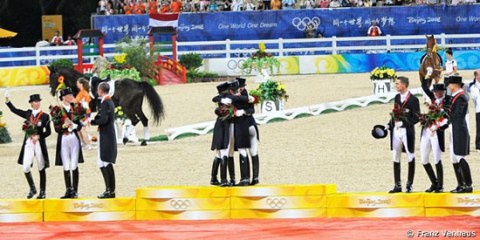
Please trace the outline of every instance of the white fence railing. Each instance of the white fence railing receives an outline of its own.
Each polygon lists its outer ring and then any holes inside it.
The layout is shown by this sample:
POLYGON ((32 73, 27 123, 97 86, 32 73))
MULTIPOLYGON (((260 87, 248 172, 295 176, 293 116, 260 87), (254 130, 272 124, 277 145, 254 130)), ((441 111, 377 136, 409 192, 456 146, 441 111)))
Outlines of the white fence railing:
MULTIPOLYGON (((385 51, 397 52, 416 51, 425 48, 425 35, 415 35, 393 36, 387 35, 378 37, 345 37, 290 39, 248 40, 235 40, 196 42, 177 42, 177 49, 178 55, 193 52, 200 54, 205 58, 225 58, 246 57, 253 53, 257 50, 258 43, 263 42, 268 46, 268 52, 278 56, 301 55, 320 55, 344 53, 354 51, 372 52, 385 51)), ((0 49, 0 67, 23 66, 35 66, 46 65, 50 62, 56 59, 70 59, 76 62, 77 58, 77 46, 52 46, 46 47, 8 48, 0 49)), ((470 49, 480 49, 480 34, 440 34, 435 36, 440 47, 446 48, 446 47, 470 49)), ((104 44, 105 57, 111 57, 115 55, 115 44, 104 44)), ((85 63, 93 62, 95 56, 87 56, 83 58, 85 63)), ((161 51, 162 55, 171 55, 172 51, 161 51)))

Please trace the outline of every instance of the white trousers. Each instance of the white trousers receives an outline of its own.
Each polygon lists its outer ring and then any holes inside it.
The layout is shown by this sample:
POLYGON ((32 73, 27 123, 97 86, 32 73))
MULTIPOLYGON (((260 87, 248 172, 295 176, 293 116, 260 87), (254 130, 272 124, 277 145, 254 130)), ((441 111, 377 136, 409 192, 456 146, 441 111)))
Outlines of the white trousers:
POLYGON ((450 157, 452 162, 455 163, 459 163, 459 161, 463 158, 464 160, 466 156, 457 155, 456 156, 454 152, 453 139, 453 128, 451 124, 450 125, 449 127, 450 131, 450 157))
MULTIPOLYGON (((258 154, 258 145, 257 132, 255 127, 254 126, 250 126, 249 129, 250 147, 248 150, 250 154, 250 156, 257 156, 258 154)), ((239 153, 243 156, 247 157, 247 149, 245 148, 241 148, 243 149, 239 149, 239 153)))
POLYGON ((77 169, 78 165, 79 157, 80 146, 80 142, 77 138, 75 134, 71 133, 72 134, 64 135, 62 137, 61 146, 61 155, 64 171, 74 170, 77 169))
POLYGON ((222 158, 224 157, 233 156, 234 148, 234 124, 232 123, 230 123, 229 128, 229 143, 226 149, 221 149, 220 152, 222 158))
POLYGON ((45 163, 42 152, 39 140, 34 144, 32 140, 29 138, 27 138, 24 149, 23 162, 22 168, 25 173, 29 173, 31 171, 31 167, 33 163, 33 159, 36 158, 38 166, 39 171, 42 171, 45 167, 45 163))
POLYGON ((105 167, 109 166, 107 165, 112 163, 103 161, 102 162, 100 150, 101 148, 100 134, 99 133, 97 142, 99 143, 98 146, 97 153, 98 155, 97 164, 99 168, 105 167))
POLYGON ((415 158, 415 154, 410 152, 409 153, 408 146, 406 130, 405 128, 395 128, 394 126, 394 130, 392 132, 393 134, 392 145, 393 161, 399 163, 400 161, 402 151, 402 147, 404 146, 407 153, 408 162, 410 162, 415 158))
POLYGON ((438 139, 438 135, 436 131, 434 132, 427 128, 426 128, 424 129, 423 129, 420 143, 420 147, 421 163, 424 165, 429 163, 429 156, 431 151, 433 152, 434 162, 436 165, 441 159, 441 157, 442 151, 441 151, 438 139))

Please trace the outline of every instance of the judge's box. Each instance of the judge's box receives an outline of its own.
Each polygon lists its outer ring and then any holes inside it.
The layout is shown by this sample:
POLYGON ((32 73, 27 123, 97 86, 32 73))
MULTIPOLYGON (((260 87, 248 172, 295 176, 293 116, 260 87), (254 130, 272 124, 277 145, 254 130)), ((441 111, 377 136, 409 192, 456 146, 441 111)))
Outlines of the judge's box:
POLYGON ((425 217, 424 198, 425 193, 397 193, 393 194, 385 193, 346 193, 344 194, 335 194, 327 196, 327 214, 329 218, 348 217, 417 217, 425 217))
POLYGON ((197 220, 220 219, 230 219, 230 205, 229 188, 225 188, 212 186, 180 186, 178 187, 148 187, 137 189, 136 193, 137 197, 136 207, 137 211, 137 220, 197 220))
POLYGON ((260 218, 264 219, 285 218, 311 218, 326 217, 326 205, 327 195, 337 192, 335 184, 316 184, 314 185, 289 185, 263 186, 237 187, 231 188, 231 218, 236 219, 255 219, 260 218))
POLYGON ((48 199, 44 201, 44 222, 70 221, 116 221, 135 220, 135 198, 114 198, 112 199, 48 199))
POLYGON ((425 194, 425 202, 426 216, 430 217, 451 216, 467 215, 470 216, 480 216, 480 192, 476 192, 478 193, 462 194, 443 193, 439 194, 425 194))
POLYGON ((39 200, 15 199, 0 199, 0 222, 43 222, 43 200, 39 200))

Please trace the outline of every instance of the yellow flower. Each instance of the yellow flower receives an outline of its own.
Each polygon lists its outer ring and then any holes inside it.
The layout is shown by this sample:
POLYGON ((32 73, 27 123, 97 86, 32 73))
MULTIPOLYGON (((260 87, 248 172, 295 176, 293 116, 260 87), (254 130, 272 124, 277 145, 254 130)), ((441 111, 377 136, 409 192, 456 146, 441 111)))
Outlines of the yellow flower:
POLYGON ((127 54, 122 54, 114 56, 115 63, 116 62, 120 64, 124 63, 126 59, 127 54))
POLYGON ((389 76, 393 76, 395 73, 396 72, 392 69, 388 69, 387 73, 389 76))
POLYGON ((384 76, 383 73, 378 76, 380 77, 378 78, 383 79, 384 76))
POLYGON ((264 52, 266 49, 265 43, 264 42, 260 42, 259 45, 259 50, 262 52, 264 52))
POLYGON ((0 123, 0 128, 4 128, 6 125, 6 123, 0 123))

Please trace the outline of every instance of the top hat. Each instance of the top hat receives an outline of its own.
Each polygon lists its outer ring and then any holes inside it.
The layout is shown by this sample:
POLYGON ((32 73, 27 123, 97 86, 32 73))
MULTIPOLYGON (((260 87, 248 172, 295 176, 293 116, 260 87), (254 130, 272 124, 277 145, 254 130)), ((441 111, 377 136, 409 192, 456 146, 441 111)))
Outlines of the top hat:
POLYGON ((43 99, 41 99, 39 94, 34 94, 30 95, 29 103, 36 101, 40 101, 43 99))
POLYGON ((225 83, 222 83, 216 86, 217 90, 219 94, 225 91, 226 90, 228 90, 230 86, 228 82, 223 82, 225 83))
POLYGON ((445 80, 444 79, 446 85, 453 83, 458 84, 463 87, 462 78, 461 76, 454 75, 452 76, 446 77, 445 80))
POLYGON ((380 139, 385 138, 388 134, 388 132, 384 125, 375 125, 372 130, 371 132, 373 137, 377 139, 380 139))
POLYGON ((237 90, 240 86, 239 81, 237 80, 233 80, 228 82, 229 86, 230 89, 233 90, 237 90))
POLYGON ((446 89, 446 88, 444 84, 434 84, 433 87, 433 91, 445 91, 446 89))
POLYGON ((237 82, 238 80, 239 86, 240 87, 245 87, 246 85, 246 79, 244 78, 236 77, 237 82))
POLYGON ((60 90, 60 98, 61 98, 67 95, 72 94, 73 94, 72 89, 68 87, 60 90))

